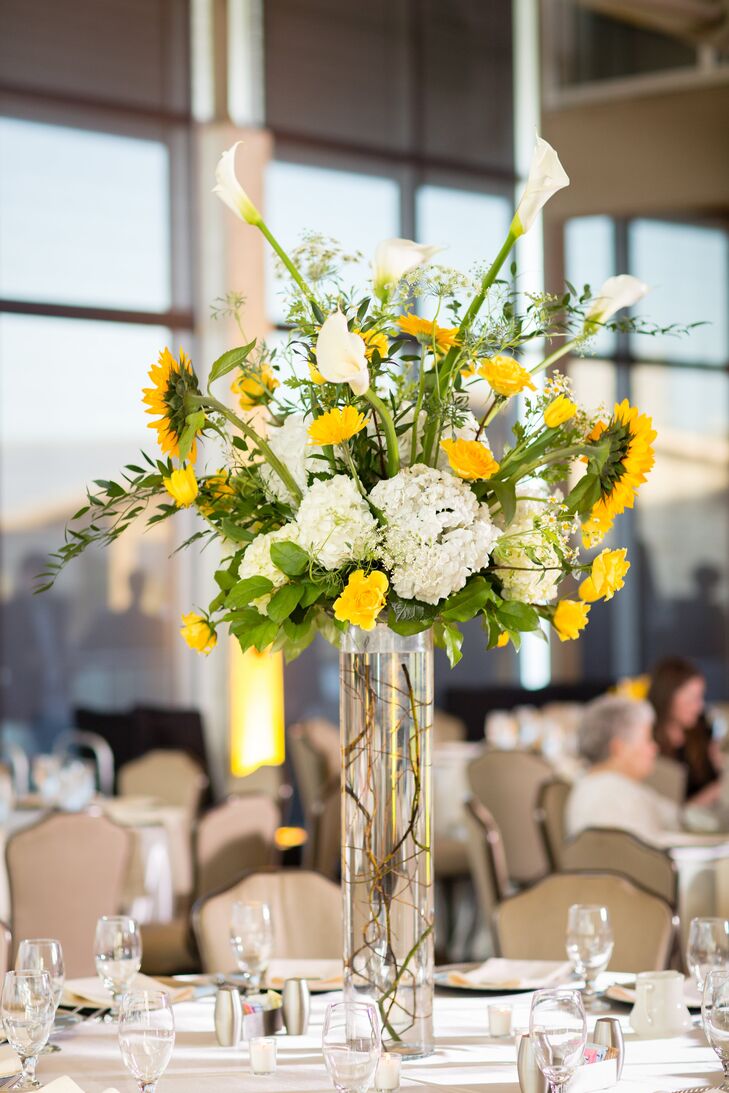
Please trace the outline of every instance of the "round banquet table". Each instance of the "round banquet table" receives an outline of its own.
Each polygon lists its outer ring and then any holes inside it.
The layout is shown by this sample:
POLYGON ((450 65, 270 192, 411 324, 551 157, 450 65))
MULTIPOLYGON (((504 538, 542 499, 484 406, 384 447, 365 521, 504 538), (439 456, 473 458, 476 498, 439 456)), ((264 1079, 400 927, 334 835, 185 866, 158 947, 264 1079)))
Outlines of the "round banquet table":
MULTIPOLYGON (((171 1065, 158 1084, 158 1093, 332 1093, 332 1086, 324 1068, 320 1045, 325 1002, 340 997, 337 992, 312 997, 312 1014, 307 1037, 278 1036, 278 1066, 275 1075, 257 1078, 250 1074, 247 1047, 222 1048, 217 1045, 213 1029, 213 996, 174 1006, 177 1034, 171 1065)), ((487 1006, 498 999, 513 1005, 515 1029, 527 1027, 531 993, 504 996, 438 992, 435 1001, 436 1052, 428 1058, 403 1064, 402 1089, 497 1093, 518 1093, 515 1039, 493 1041, 487 1034, 487 1006)), ((619 1008, 627 1046, 622 1080, 613 1088, 626 1093, 654 1093, 712 1084, 720 1072, 717 1056, 708 1046, 699 1027, 680 1037, 657 1040, 638 1039, 629 1027, 626 1007, 619 1008)), ((39 1058, 38 1076, 43 1083, 65 1074, 73 1078, 86 1093, 101 1093, 111 1087, 122 1093, 132 1093, 137 1087, 121 1063, 115 1027, 95 1021, 86 1021, 55 1037, 63 1051, 39 1058)), ((595 1018, 588 1018, 589 1030, 595 1018)))

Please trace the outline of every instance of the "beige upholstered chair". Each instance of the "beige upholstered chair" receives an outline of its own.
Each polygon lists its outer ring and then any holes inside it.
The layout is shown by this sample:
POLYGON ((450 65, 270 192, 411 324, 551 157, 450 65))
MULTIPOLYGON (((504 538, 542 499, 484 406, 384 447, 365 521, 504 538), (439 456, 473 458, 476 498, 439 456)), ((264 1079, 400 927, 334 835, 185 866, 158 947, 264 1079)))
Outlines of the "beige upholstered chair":
POLYGON ((507 959, 565 960, 565 933, 568 909, 574 903, 605 905, 609 909, 616 945, 610 963, 611 970, 628 972, 665 969, 668 965, 674 938, 673 912, 667 902, 615 873, 553 873, 526 890, 504 901, 496 911, 494 918, 499 951, 507 959))
POLYGON ((482 916, 490 930, 494 910, 511 892, 501 834, 489 810, 476 799, 470 798, 464 806, 464 821, 467 833, 467 851, 473 882, 482 916))
POLYGON ((684 765, 666 756, 658 756, 655 761, 655 765, 651 774, 645 779, 645 783, 661 795, 668 798, 677 804, 683 805, 686 799, 687 769, 684 765))
POLYGON ((150 751, 141 757, 124 764, 119 771, 119 791, 122 796, 144 796, 153 797, 168 804, 184 808, 193 816, 197 814, 202 797, 208 785, 208 778, 197 761, 185 752, 173 749, 160 749, 150 751))
POLYGON ((264 794, 251 794, 243 796, 232 796, 203 815, 199 821, 194 836, 194 855, 196 876, 195 891, 199 898, 230 885, 245 872, 272 865, 276 856, 275 833, 280 823, 279 808, 272 798, 264 794))
POLYGON ((9 926, 0 920, 0 981, 4 976, 5 972, 9 970, 11 966, 12 950, 12 936, 9 926))
POLYGON ((96 784, 100 792, 107 796, 112 796, 114 792, 115 765, 113 752, 108 742, 98 733, 73 729, 69 729, 56 738, 52 753, 63 760, 90 753, 95 767, 96 784))
POLYGON ((544 759, 527 752, 490 750, 471 762, 468 768, 468 778, 473 796, 488 808, 501 832, 511 881, 518 885, 527 884, 546 874, 549 865, 534 815, 540 786, 553 777, 553 769, 544 759))
POLYGON ((674 909, 677 905, 677 873, 675 865, 668 853, 644 842, 629 832, 611 828, 588 828, 563 844, 562 867, 569 871, 588 870, 605 870, 622 874, 663 899, 674 909))
POLYGON ((445 711, 435 708, 433 712, 433 741, 434 745, 444 744, 464 741, 467 733, 466 725, 463 720, 445 711))
POLYGON ((285 869, 252 873, 224 891, 197 902, 193 909, 193 924, 204 972, 224 972, 232 970, 235 966, 229 942, 229 929, 232 906, 238 900, 263 901, 270 905, 274 939, 272 957, 285 959, 312 958, 338 958, 342 951, 342 907, 339 887, 319 874, 299 869, 285 869))
POLYGON ((305 853, 306 865, 332 878, 338 875, 340 835, 340 735, 337 727, 324 719, 310 719, 291 726, 289 733, 289 750, 302 803, 309 838, 305 853))
POLYGON ((101 815, 90 813, 68 814, 54 812, 36 824, 18 831, 8 841, 6 851, 14 937, 55 937, 62 942, 67 977, 95 975, 93 946, 96 923, 101 915, 118 913, 131 850, 132 833, 101 815))
POLYGON ((539 786, 535 816, 540 831, 545 852, 552 871, 559 871, 562 867, 562 849, 565 838, 565 811, 568 798, 572 787, 570 783, 561 779, 553 778, 539 786))

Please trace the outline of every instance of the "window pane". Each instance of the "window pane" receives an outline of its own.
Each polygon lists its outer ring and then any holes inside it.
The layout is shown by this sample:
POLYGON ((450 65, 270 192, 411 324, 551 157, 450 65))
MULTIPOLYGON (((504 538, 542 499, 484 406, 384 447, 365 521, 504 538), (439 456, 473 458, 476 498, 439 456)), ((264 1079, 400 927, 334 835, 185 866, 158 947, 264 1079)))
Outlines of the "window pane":
POLYGON ((8 298, 155 311, 170 307, 170 263, 169 157, 166 145, 158 142, 0 117, 0 279, 0 294, 8 298))
MULTIPOLYGON (((615 264, 615 231, 613 221, 605 216, 578 217, 568 222, 565 231, 565 263, 566 277, 580 293, 587 283, 596 294, 606 279, 616 273, 615 264)), ((601 331, 590 344, 590 351, 596 355, 609 355, 615 352, 616 335, 609 331, 601 331)))
MULTIPOLYGON (((370 263, 375 245, 382 239, 399 235, 400 187, 393 179, 278 161, 269 164, 266 177, 266 218, 272 230, 286 250, 290 251, 298 245, 305 230, 330 237, 338 241, 347 253, 362 252, 362 260, 346 267, 346 284, 367 286, 371 277, 370 263)), ((286 314, 279 296, 283 284, 274 276, 274 264, 269 252, 267 270, 267 290, 269 314, 273 322, 281 322, 286 314)))
POLYGON ((441 245, 445 248, 435 261, 468 273, 477 264, 488 264, 496 256, 506 237, 512 215, 511 203, 505 196, 472 192, 432 185, 424 185, 418 189, 416 201, 417 238, 420 242, 441 245))
POLYGON ((700 320, 707 323, 681 338, 666 336, 632 338, 632 350, 639 357, 650 360, 697 362, 709 364, 726 364, 729 360, 729 235, 720 229, 650 220, 637 220, 631 224, 629 237, 631 272, 651 286, 651 293, 640 305, 640 312, 661 325, 682 324, 700 320))

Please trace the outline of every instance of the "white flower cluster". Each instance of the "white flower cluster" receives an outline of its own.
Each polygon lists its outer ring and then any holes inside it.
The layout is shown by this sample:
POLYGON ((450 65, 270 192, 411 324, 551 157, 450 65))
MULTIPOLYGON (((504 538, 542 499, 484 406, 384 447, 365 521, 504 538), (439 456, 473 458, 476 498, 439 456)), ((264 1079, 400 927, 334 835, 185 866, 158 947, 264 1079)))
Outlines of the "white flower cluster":
POLYGON ((534 604, 546 604, 556 597, 559 584, 562 578, 561 561, 557 546, 566 548, 569 525, 563 526, 556 518, 556 509, 561 501, 560 495, 549 499, 543 482, 522 483, 521 488, 527 492, 528 498, 520 499, 517 503, 515 515, 494 550, 494 563, 508 568, 497 568, 496 573, 502 582, 504 598, 534 604))
MULTIPOLYGON (((283 585, 288 579, 284 573, 276 567, 271 558, 270 551, 274 542, 285 541, 298 542, 298 529, 293 522, 278 530, 258 535, 246 549, 240 564, 238 576, 242 579, 258 576, 265 577, 271 581, 275 590, 283 585)), ((251 605, 264 614, 272 593, 272 591, 252 601, 251 605)))
MULTIPOLYGON (((313 457, 322 450, 308 443, 307 425, 303 414, 293 413, 288 416, 280 427, 269 427, 268 444, 274 453, 290 472, 295 482, 303 492, 307 488, 308 475, 320 461, 313 457)), ((294 498, 277 473, 266 461, 260 465, 260 472, 265 488, 274 499, 289 504, 294 498)))
POLYGON ((376 544, 377 523, 364 499, 359 493, 353 480, 348 475, 337 475, 329 479, 316 481, 304 495, 297 514, 296 521, 300 545, 326 570, 335 570, 347 563, 362 560, 372 555, 376 544))
POLYGON ((500 533, 491 521, 487 506, 479 503, 466 483, 436 469, 419 464, 401 471, 391 479, 380 481, 370 493, 373 504, 384 514, 387 521, 378 554, 390 574, 394 589, 400 597, 435 604, 464 586, 469 576, 487 565, 492 548, 500 533))

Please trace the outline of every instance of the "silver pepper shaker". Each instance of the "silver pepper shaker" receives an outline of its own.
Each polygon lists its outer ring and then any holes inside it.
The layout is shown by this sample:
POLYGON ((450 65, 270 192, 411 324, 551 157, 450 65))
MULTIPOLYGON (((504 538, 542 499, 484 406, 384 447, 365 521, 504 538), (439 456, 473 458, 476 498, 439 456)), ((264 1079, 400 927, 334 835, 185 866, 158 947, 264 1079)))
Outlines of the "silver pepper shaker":
POLYGON ((219 1045, 229 1047, 238 1045, 240 1041, 242 1028, 242 1005, 239 991, 236 986, 224 985, 217 990, 215 1001, 214 1018, 216 1036, 219 1045))
POLYGON ((548 1093, 548 1082, 537 1063, 532 1040, 527 1033, 520 1037, 517 1050, 517 1068, 520 1087, 522 1093, 548 1093))
POLYGON ((618 1053, 617 1060, 617 1078, 619 1082, 622 1073, 624 1058, 624 1039, 619 1019, 615 1017, 606 1017, 597 1019, 592 1037, 592 1042, 599 1045, 615 1048, 618 1053))
POLYGON ((305 1035, 308 1028, 310 1004, 310 995, 308 984, 305 979, 290 978, 285 981, 282 994, 283 1021, 288 1035, 305 1035))

